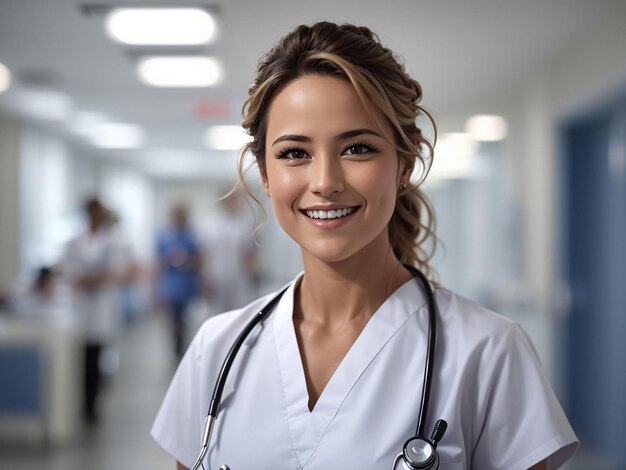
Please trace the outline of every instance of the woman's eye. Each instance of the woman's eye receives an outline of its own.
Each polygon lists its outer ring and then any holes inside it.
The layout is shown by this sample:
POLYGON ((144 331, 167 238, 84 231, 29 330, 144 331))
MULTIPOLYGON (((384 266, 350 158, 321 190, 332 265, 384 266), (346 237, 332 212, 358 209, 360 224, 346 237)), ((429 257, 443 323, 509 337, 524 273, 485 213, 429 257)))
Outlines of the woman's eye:
POLYGON ((277 154, 277 158, 281 159, 296 160, 302 159, 307 157, 308 155, 304 150, 300 149, 286 149, 277 154))
POLYGON ((351 155, 356 155, 375 152, 376 150, 375 148, 369 145, 365 144, 354 144, 347 147, 347 148, 344 153, 344 154, 351 155))

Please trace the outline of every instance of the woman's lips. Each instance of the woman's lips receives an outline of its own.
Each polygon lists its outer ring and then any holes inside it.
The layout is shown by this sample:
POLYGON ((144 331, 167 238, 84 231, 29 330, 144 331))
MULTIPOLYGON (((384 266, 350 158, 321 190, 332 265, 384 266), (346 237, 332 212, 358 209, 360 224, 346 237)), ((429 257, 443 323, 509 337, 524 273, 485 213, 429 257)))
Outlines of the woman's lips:
POLYGON ((344 225, 349 222, 360 208, 360 206, 346 206, 329 209, 312 209, 300 210, 304 217, 314 226, 321 229, 335 229, 344 225))

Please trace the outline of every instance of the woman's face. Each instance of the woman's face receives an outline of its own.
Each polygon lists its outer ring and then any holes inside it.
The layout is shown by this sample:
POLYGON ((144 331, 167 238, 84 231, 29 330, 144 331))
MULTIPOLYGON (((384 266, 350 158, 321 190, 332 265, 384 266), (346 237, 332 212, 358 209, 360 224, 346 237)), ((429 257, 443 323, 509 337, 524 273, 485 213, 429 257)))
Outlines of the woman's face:
POLYGON ((393 213, 400 179, 407 180, 408 170, 399 160, 395 148, 385 140, 375 126, 350 83, 334 77, 312 75, 298 78, 286 86, 272 101, 268 115, 265 168, 262 175, 266 193, 271 199, 274 211, 281 226, 307 253, 326 262, 342 261, 351 257, 375 241, 388 244, 387 225, 393 213))

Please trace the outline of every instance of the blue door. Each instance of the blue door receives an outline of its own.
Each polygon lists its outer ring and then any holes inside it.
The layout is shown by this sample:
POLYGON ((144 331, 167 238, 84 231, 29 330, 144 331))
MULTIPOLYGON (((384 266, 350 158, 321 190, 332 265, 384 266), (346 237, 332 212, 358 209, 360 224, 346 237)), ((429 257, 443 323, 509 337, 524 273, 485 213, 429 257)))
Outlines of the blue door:
POLYGON ((571 311, 565 322, 566 340, 566 380, 568 399, 568 415, 584 446, 602 453, 614 461, 619 468, 626 468, 626 99, 622 98, 604 107, 569 121, 562 127, 563 171, 565 214, 563 237, 564 270, 572 292, 571 311))

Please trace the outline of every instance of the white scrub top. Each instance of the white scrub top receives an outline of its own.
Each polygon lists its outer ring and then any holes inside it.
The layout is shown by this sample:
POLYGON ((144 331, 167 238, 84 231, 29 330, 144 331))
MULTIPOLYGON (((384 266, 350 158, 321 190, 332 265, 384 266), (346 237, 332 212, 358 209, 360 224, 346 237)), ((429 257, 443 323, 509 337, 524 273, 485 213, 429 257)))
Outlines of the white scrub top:
MULTIPOLYGON (((390 296, 370 320, 333 375, 313 409, 308 409, 308 394, 292 318, 295 286, 293 282, 261 329, 241 349, 226 383, 220 412, 212 436, 205 468, 215 470, 225 463, 233 470, 264 469, 389 469, 406 440, 415 434, 422 388, 428 325, 428 310, 420 282, 411 279, 390 296)), ((571 456, 578 442, 549 384, 530 343, 517 324, 448 291, 438 288, 435 293, 439 311, 434 371, 426 431, 429 437, 436 420, 445 418, 449 427, 438 447, 441 470, 474 469, 525 469, 548 457, 551 468, 557 468, 571 456)), ((227 351, 246 322, 272 297, 266 296, 241 309, 213 317, 202 326, 178 368, 152 428, 152 436, 172 457, 191 468, 199 451, 204 424, 217 375, 227 351)))
POLYGON ((214 312, 220 313, 242 305, 254 298, 250 281, 251 274, 245 263, 246 256, 255 249, 253 237, 254 227, 254 219, 245 210, 238 214, 230 214, 223 211, 215 216, 203 232, 202 241, 205 263, 205 276, 208 281, 212 291, 211 301, 214 312))
MULTIPOLYGON (((70 281, 79 276, 90 274, 122 272, 128 268, 131 258, 130 248, 125 241, 120 232, 113 228, 104 227, 93 233, 86 230, 68 242, 63 256, 62 267, 65 277, 70 281)), ((118 285, 110 283, 87 291, 74 290, 73 301, 73 308, 78 319, 87 341, 106 342, 113 340, 118 334, 121 323, 121 313, 120 294, 118 285)))

